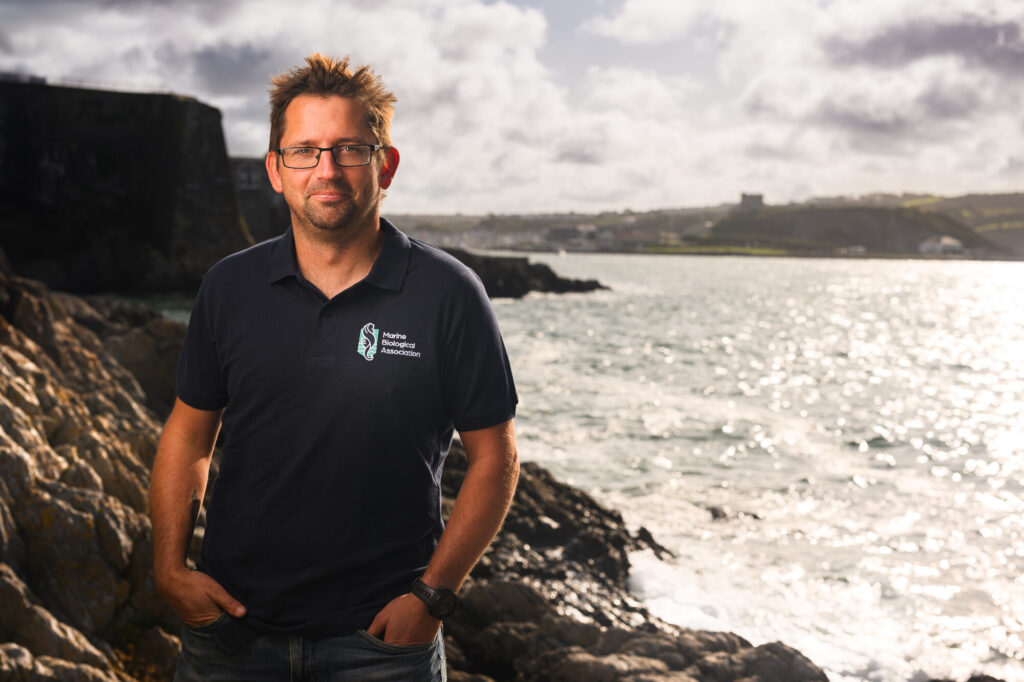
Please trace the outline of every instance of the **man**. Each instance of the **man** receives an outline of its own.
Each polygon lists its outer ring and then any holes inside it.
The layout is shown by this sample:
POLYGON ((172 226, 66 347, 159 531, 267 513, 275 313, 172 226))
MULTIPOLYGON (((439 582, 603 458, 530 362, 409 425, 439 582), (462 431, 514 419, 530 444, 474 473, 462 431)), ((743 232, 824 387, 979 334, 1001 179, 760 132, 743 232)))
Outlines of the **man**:
POLYGON ((209 271, 198 294, 178 365, 178 398, 161 437, 151 480, 156 585, 184 622, 177 680, 385 679, 444 680, 440 621, 455 607, 455 593, 498 530, 519 477, 512 422, 517 399, 501 336, 478 278, 446 254, 405 236, 379 215, 380 201, 400 163, 389 132, 395 98, 367 66, 353 72, 347 62, 314 54, 301 67, 273 79, 270 146, 266 164, 271 183, 289 204, 293 224, 283 235, 224 259, 209 271), (468 453, 469 467, 446 528, 440 518, 440 471, 456 428, 468 453), (220 472, 209 505, 199 570, 188 570, 184 560, 205 489, 212 451, 222 423, 224 435, 220 472))

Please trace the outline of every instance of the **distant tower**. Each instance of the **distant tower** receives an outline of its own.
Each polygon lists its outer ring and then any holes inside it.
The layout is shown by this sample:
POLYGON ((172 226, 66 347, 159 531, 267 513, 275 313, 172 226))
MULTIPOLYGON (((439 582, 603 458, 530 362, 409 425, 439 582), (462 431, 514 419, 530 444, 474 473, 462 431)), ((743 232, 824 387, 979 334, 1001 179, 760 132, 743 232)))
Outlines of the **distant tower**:
POLYGON ((737 210, 745 212, 753 212, 761 210, 764 208, 764 203, 763 194, 751 194, 741 193, 741 200, 737 210))

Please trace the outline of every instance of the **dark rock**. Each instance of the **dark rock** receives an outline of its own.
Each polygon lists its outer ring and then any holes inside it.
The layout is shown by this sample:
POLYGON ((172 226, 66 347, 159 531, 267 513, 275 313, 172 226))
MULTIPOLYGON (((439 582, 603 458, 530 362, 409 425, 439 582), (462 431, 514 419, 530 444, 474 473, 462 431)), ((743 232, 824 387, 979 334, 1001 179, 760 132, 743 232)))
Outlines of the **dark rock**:
POLYGON ((180 640, 157 627, 151 627, 143 632, 139 637, 133 647, 134 658, 146 662, 146 677, 165 680, 173 678, 181 648, 180 640))
POLYGON ((452 669, 450 668, 448 672, 448 678, 449 682, 495 682, 495 680, 485 675, 464 672, 460 669, 452 669))
POLYGON ((524 257, 484 256, 453 248, 447 248, 446 251, 476 272, 483 282, 488 296, 503 298, 519 298, 532 291, 557 293, 586 292, 607 288, 595 280, 575 280, 559 277, 547 265, 531 263, 524 257))
POLYGON ((27 648, 12 642, 0 644, 0 679, 11 682, 121 682, 116 675, 85 664, 76 664, 63 659, 44 655, 35 657, 27 648))
POLYGON ((673 671, 663 662, 656 659, 626 654, 616 654, 597 656, 578 647, 569 647, 568 649, 547 651, 536 657, 522 661, 518 680, 534 682, 562 681, 571 682, 582 680, 597 682, 615 682, 620 680, 672 682, 700 682, 699 678, 695 678, 682 671, 673 671))
POLYGON ((13 641, 26 647, 37 655, 47 655, 78 663, 82 663, 101 669, 109 670, 111 665, 105 656, 96 649, 80 631, 59 621, 41 605, 28 588, 9 566, 0 563, 0 639, 13 641))
POLYGON ((8 81, 0 81, 0 143, 6 150, 0 158, 0 200, 5 210, 0 222, 0 240, 15 271, 42 280, 60 290, 86 292, 194 291, 208 268, 217 260, 247 245, 235 195, 218 110, 187 97, 165 94, 124 93, 8 81))
POLYGON ((148 407, 163 418, 168 416, 174 403, 176 392, 176 364, 185 333, 186 325, 161 317, 146 322, 143 326, 133 328, 121 335, 109 335, 104 342, 105 349, 135 376, 145 393, 148 407))
POLYGON ((743 671, 745 676, 765 682, 828 682, 826 675, 798 651, 779 642, 775 642, 762 645, 739 655, 744 664, 743 671))
POLYGON ((64 293, 56 292, 51 295, 59 302, 76 323, 85 327, 104 340, 111 336, 124 334, 151 321, 162 317, 159 313, 140 303, 103 296, 79 297, 64 293))
POLYGON ((0 479, 0 562, 15 568, 22 566, 24 558, 24 542, 18 530, 11 508, 15 501, 4 480, 0 479))
POLYGON ((75 627, 89 634, 96 632, 109 623, 118 607, 129 599, 130 585, 113 565, 121 556, 108 557, 93 515, 42 489, 37 488, 25 499, 20 501, 14 512, 19 528, 27 542, 25 566, 33 589, 56 613, 75 627))
POLYGON ((733 518, 750 518, 756 520, 763 520, 758 514, 744 511, 736 512, 724 507, 718 506, 709 506, 705 508, 711 515, 713 521, 722 521, 729 520, 733 518))

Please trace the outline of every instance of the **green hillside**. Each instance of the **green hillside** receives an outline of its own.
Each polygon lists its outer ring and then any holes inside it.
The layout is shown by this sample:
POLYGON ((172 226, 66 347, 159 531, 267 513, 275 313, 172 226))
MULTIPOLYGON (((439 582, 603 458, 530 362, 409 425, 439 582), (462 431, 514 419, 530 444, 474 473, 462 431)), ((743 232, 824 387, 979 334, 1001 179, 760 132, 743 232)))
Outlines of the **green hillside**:
POLYGON ((736 211, 716 223, 704 241, 707 245, 738 246, 783 249, 795 253, 831 253, 849 251, 883 255, 888 254, 915 255, 920 253, 921 244, 930 238, 948 236, 959 240, 964 249, 978 256, 997 255, 1002 249, 978 233, 943 213, 912 208, 892 208, 857 206, 792 206, 768 208, 751 212, 736 211))
POLYGON ((1010 251, 1020 256, 1024 256, 1024 192, 1010 194, 975 194, 949 198, 941 197, 932 197, 927 200, 920 200, 918 206, 921 210, 943 214, 967 226, 1002 249, 1010 251))

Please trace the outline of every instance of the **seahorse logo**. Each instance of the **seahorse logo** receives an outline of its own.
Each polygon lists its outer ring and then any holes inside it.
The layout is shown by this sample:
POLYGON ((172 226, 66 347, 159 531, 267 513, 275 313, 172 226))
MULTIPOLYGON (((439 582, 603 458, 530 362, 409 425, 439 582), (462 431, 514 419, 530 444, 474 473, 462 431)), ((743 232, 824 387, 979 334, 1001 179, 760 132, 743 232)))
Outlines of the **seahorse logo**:
POLYGON ((377 353, 378 345, 379 330, 375 327, 374 323, 370 322, 363 326, 361 330, 357 348, 357 352, 368 361, 372 361, 377 353))

